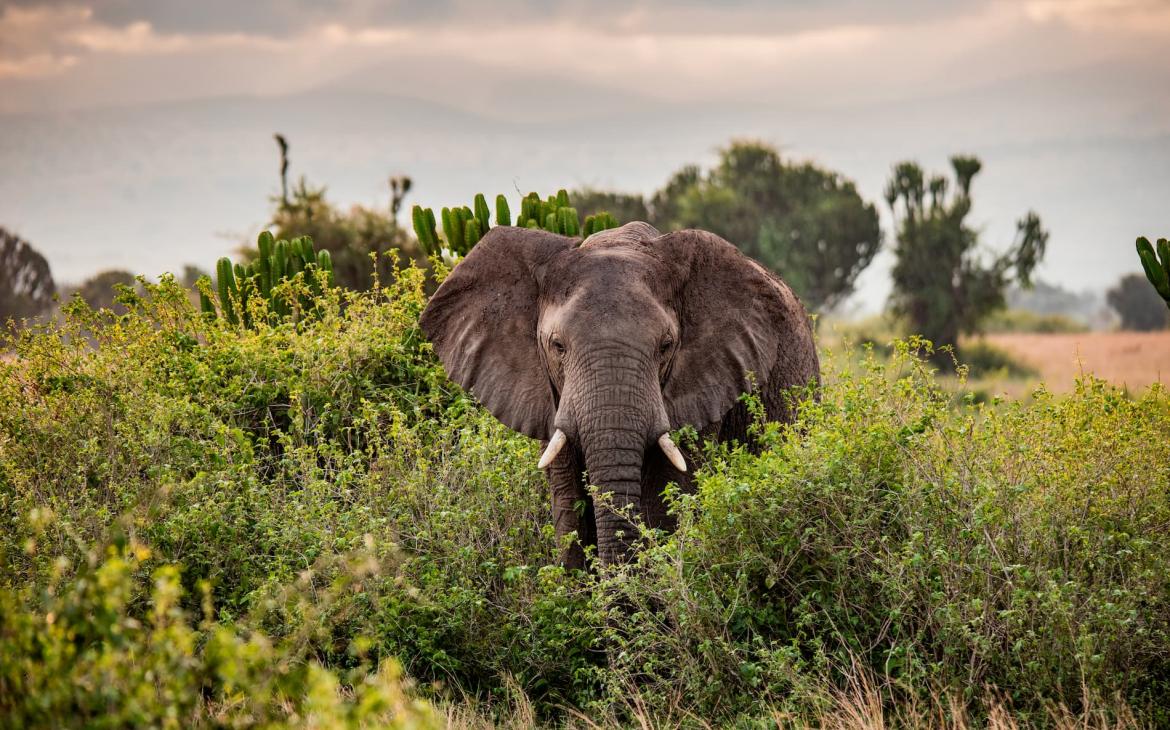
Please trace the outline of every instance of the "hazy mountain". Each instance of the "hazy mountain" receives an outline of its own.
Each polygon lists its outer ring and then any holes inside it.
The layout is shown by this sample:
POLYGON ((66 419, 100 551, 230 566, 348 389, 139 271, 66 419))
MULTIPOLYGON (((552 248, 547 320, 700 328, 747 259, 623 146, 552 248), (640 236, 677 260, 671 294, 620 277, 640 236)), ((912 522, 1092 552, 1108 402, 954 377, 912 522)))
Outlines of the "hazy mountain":
MULTIPOLYGON (((891 164, 908 156, 940 170, 952 152, 972 152, 984 158, 985 171, 976 182, 974 220, 985 225, 988 245, 1008 243, 1017 217, 1034 207, 1053 231, 1042 276, 1075 288, 1103 288, 1137 265, 1131 243, 1137 234, 1165 234, 1170 228, 1165 201, 1170 201, 1170 122, 1165 95, 1150 90, 1148 108, 1121 104, 1118 83, 1150 88, 1157 78, 1113 78, 1110 68, 1027 77, 931 98, 853 106, 763 97, 750 104, 679 104, 585 85, 536 73, 508 81, 473 83, 454 66, 427 74, 426 88, 411 80, 411 66, 397 64, 349 75, 314 91, 279 97, 228 97, 136 107, 0 116, 0 221, 42 250, 60 280, 80 280, 100 269, 127 268, 154 275, 192 261, 206 266, 260 230, 279 184, 273 131, 283 132, 291 142, 292 174, 328 186, 330 199, 340 203, 384 204, 388 175, 405 171, 416 183, 409 202, 439 205, 466 201, 475 191, 516 193, 585 184, 649 192, 685 162, 709 162, 715 149, 734 136, 763 136, 797 158, 813 158, 856 179, 863 194, 878 203, 891 164)), ((887 252, 863 279, 864 308, 875 309, 884 299, 887 252)))

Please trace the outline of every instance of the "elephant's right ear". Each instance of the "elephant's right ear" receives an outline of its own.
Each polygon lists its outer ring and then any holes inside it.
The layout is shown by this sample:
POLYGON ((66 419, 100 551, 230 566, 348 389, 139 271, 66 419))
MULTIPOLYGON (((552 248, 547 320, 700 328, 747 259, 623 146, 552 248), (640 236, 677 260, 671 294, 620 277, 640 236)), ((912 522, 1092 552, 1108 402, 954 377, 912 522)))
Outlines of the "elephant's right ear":
POLYGON ((530 437, 545 439, 552 433, 555 408, 537 337, 539 288, 538 273, 552 258, 571 249, 577 240, 536 229, 501 226, 491 229, 455 267, 435 293, 421 315, 420 324, 452 380, 471 392, 495 417, 511 428, 530 437))

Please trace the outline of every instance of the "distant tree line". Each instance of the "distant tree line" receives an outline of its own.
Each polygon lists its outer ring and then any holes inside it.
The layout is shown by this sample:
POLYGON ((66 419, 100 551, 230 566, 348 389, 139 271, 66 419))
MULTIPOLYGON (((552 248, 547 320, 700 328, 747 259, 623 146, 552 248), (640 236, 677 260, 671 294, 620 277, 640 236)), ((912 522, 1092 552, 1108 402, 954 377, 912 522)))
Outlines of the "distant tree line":
MULTIPOLYGON (((755 141, 736 141, 720 151, 718 163, 708 172, 693 164, 680 169, 651 197, 587 189, 576 192, 572 201, 583 213, 607 210, 623 220, 644 219, 662 229, 703 228, 719 234, 782 276, 813 311, 829 311, 853 293, 858 276, 873 260, 883 242, 877 209, 862 199, 851 180, 812 164, 785 161, 774 147, 755 141)), ((931 340, 936 347, 935 362, 944 368, 955 361, 943 348, 957 349, 960 335, 976 331, 987 316, 1004 306, 1009 284, 1030 285, 1032 272, 1043 256, 1049 235, 1034 212, 1019 220, 1017 239, 1007 253, 986 261, 980 249, 979 232, 965 222, 972 206, 971 182, 982 166, 976 157, 953 157, 954 183, 940 174, 927 179, 921 167, 909 161, 896 165, 886 190, 886 201, 895 217, 892 309, 909 323, 910 330, 931 340)))
MULTIPOLYGON (((773 145, 742 139, 721 149, 711 169, 685 164, 651 195, 585 188, 571 193, 572 204, 583 217, 607 212, 621 222, 644 220, 664 231, 693 227, 714 231, 783 277, 812 311, 829 312, 855 292, 857 279, 878 253, 884 241, 876 205, 863 199, 850 179, 816 164, 784 159, 773 145)), ((967 222, 972 208, 972 182, 983 166, 975 157, 955 156, 951 161, 951 176, 928 175, 913 161, 894 166, 883 197, 894 217, 891 310, 907 323, 908 331, 926 336, 937 348, 956 348, 961 336, 979 331, 990 315, 1004 308, 1008 288, 1028 288, 1050 238, 1034 211, 1018 220, 1016 238, 1006 252, 992 256, 982 249, 979 232, 967 222)), ((310 185, 303 176, 289 183, 289 141, 278 134, 281 192, 275 198, 268 226, 279 240, 310 235, 317 250, 330 251, 336 284, 354 290, 368 289, 376 279, 389 282, 399 264, 430 265, 422 246, 398 218, 413 181, 404 175, 389 178, 389 201, 385 207, 354 206, 343 210, 327 200, 325 187, 310 185)), ((0 228, 0 321, 36 317, 50 310, 58 290, 46 260, 25 241, 0 228)), ((1168 310, 1153 288, 1137 274, 1123 278, 1106 296, 1126 329, 1161 329, 1170 324, 1168 310)), ((96 308, 115 308, 116 285, 135 285, 129 271, 104 271, 62 295, 78 295, 96 308)), ((204 272, 187 265, 181 279, 190 287, 204 272)), ((949 352, 935 355, 940 367, 954 362, 949 352)), ((245 262, 257 256, 253 248, 240 249, 245 262)))

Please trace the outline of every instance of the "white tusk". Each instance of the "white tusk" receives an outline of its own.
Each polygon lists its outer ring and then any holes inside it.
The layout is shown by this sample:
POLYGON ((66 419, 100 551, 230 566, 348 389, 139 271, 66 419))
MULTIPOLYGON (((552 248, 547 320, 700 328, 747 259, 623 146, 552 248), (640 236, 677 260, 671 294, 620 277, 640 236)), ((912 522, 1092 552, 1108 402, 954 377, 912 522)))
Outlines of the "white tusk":
POLYGON ((538 468, 542 469, 548 466, 557 456, 567 441, 567 438, 563 431, 556 429, 547 447, 541 457, 538 463, 538 468))
POLYGON ((675 468, 684 473, 687 471, 686 463, 683 455, 671 439, 669 433, 664 433, 658 440, 658 444, 675 468))

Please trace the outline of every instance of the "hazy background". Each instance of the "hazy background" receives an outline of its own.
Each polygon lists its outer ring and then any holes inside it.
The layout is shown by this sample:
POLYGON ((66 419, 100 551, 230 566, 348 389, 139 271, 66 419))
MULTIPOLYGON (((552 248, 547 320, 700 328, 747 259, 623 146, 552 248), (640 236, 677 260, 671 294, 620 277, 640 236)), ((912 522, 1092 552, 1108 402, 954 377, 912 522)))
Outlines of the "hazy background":
MULTIPOLYGON (((1017 217, 1035 208, 1051 231, 1050 247, 1037 276, 1073 289, 1103 289, 1137 266, 1132 244, 1136 234, 1166 235, 1170 223, 1170 0, 852 0, 759 2, 443 2, 434 0, 302 2, 0 2, 0 222, 46 255, 58 281, 78 281, 102 269, 126 268, 153 276, 191 261, 205 267, 263 228, 279 183, 273 131, 284 132, 292 144, 292 174, 327 186, 333 203, 380 205, 388 199, 387 176, 406 172, 416 182, 407 204, 460 204, 477 192, 546 190, 587 185, 649 193, 685 162, 710 163, 715 149, 737 135, 775 142, 789 158, 813 159, 856 180, 864 197, 881 205, 889 244, 888 212, 880 196, 892 164, 907 157, 941 172, 952 152, 977 154, 985 166, 974 187, 975 214, 991 246, 1009 244, 1017 217)), ((889 292, 887 252, 863 274, 852 307, 877 311, 889 292)))

